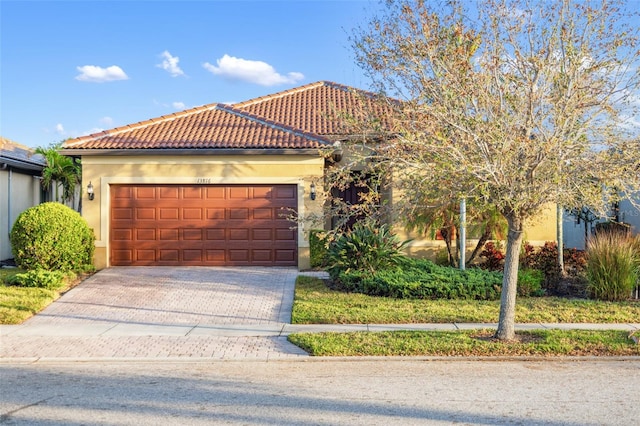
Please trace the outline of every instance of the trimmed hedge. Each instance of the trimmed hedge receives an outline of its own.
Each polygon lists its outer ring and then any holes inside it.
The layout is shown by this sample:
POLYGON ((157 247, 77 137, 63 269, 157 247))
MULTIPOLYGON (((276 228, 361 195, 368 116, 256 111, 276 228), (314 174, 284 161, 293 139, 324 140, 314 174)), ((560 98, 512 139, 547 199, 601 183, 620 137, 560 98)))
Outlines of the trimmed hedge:
MULTIPOLYGON (((361 271, 341 271, 334 283, 336 289, 370 295, 402 299, 453 299, 476 300, 496 300, 500 298, 503 275, 499 272, 474 268, 463 271, 450 267, 437 265, 430 261, 422 259, 408 259, 402 267, 395 267, 379 270, 375 272, 361 271)), ((540 295, 540 282, 543 275, 524 271, 526 285, 519 292, 526 296, 533 294, 540 295)))
POLYGON ((40 269, 52 271, 80 271, 93 263, 94 243, 95 238, 93 232, 79 213, 64 205, 56 202, 48 202, 29 208, 19 215, 10 233, 12 249, 16 264, 23 269, 30 270, 40 269))

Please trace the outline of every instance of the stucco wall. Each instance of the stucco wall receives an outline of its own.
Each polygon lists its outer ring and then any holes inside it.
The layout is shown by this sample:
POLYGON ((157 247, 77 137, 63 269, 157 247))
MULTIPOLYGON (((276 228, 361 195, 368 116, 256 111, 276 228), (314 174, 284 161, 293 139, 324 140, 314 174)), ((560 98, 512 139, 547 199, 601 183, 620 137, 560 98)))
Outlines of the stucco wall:
POLYGON ((19 171, 7 169, 0 171, 0 260, 5 260, 13 257, 9 238, 9 233, 19 214, 23 211, 41 202, 41 196, 40 181, 29 174, 20 173, 19 171))
MULTIPOLYGON (((107 157, 87 156, 82 158, 83 176, 83 216, 94 230, 96 238, 95 267, 99 269, 109 266, 109 215, 110 185, 130 183, 139 184, 196 184, 200 183, 219 184, 296 184, 298 188, 298 213, 302 215, 321 211, 320 196, 315 202, 309 199, 309 187, 314 180, 319 191, 322 187, 318 183, 322 176, 324 161, 320 156, 305 155, 188 156, 111 156, 107 157), (89 202, 86 192, 86 187, 90 181, 93 185, 96 198, 89 202)), ((311 226, 303 226, 298 229, 299 261, 299 269, 309 268, 309 246, 307 232, 311 226)))
MULTIPOLYGON (((533 219, 529 220, 525 227, 525 241, 535 246, 540 246, 549 241, 556 241, 557 224, 555 205, 548 205, 541 210, 533 219)), ((395 230, 401 240, 411 239, 412 240, 407 247, 407 253, 416 257, 425 257, 434 260, 439 252, 446 250, 446 246, 443 240, 433 240, 430 235, 420 234, 414 231, 408 233, 397 221, 395 230)), ((477 244, 478 240, 469 231, 471 223, 467 223, 467 239, 466 244, 467 260, 477 244)), ((397 188, 393 188, 385 192, 385 198, 392 203, 394 199, 402 198, 402 190, 397 188)))
MULTIPOLYGON (((526 225, 525 232, 525 241, 535 246, 540 246, 549 241, 556 241, 556 218, 555 207, 548 206, 538 215, 526 225)), ((434 259, 439 252, 446 249, 444 241, 431 239, 414 233, 405 233, 400 234, 405 239, 411 238, 415 239, 408 245, 408 252, 412 255, 418 257, 425 257, 434 259)), ((467 260, 479 240, 468 237, 466 243, 467 260)))
MULTIPOLYGON (((412 240, 407 246, 406 251, 410 256, 435 259, 438 253, 446 249, 444 241, 431 239, 430 235, 420 234, 416 232, 408 232, 402 225, 402 221, 397 218, 391 220, 394 224, 394 230, 400 240, 412 240)), ((555 205, 548 205, 537 216, 526 225, 525 241, 539 247, 548 241, 556 241, 556 212, 555 205)), ((343 160, 339 163, 341 167, 349 167, 354 170, 359 170, 363 168, 361 159, 366 157, 366 153, 357 145, 346 143, 342 145, 343 151, 343 160)), ((382 189, 381 194, 385 202, 392 204, 394 201, 402 198, 402 190, 390 182, 382 189)), ((478 241, 468 234, 466 247, 468 259, 478 241)), ((330 220, 325 226, 330 226, 330 220)))

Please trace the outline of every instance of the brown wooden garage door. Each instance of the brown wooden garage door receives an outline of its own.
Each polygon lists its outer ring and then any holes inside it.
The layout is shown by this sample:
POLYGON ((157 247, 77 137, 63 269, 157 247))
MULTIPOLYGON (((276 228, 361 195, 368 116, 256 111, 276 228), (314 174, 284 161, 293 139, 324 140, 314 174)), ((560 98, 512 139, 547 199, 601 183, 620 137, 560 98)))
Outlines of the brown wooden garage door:
POLYGON ((297 233, 291 222, 282 217, 286 209, 297 209, 297 191, 294 185, 114 185, 111 187, 110 224, 110 261, 113 266, 144 265, 172 266, 177 265, 224 265, 297 266, 297 233))

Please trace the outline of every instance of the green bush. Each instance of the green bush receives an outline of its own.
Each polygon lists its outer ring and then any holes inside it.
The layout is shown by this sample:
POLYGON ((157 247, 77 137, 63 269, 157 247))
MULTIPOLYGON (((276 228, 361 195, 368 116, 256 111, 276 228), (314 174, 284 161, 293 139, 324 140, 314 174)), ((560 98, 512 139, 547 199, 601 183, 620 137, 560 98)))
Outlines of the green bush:
POLYGON ((422 259, 405 259, 401 267, 391 267, 374 271, 350 270, 341 272, 334 284, 340 289, 347 291, 394 298, 439 299, 494 300, 499 299, 502 280, 502 273, 474 268, 464 271, 450 267, 437 265, 430 261, 422 259))
MULTIPOLYGON (((503 276, 500 272, 474 268, 463 271, 449 266, 438 265, 428 260, 406 258, 400 267, 393 266, 375 271, 350 270, 341 272, 334 281, 334 287, 340 290, 376 296, 404 299, 453 299, 476 300, 496 300, 500 298, 503 276)), ((518 295, 523 296, 541 296, 544 292, 541 286, 545 276, 541 271, 524 269, 518 272, 518 295)))
POLYGON ((409 241, 400 242, 387 225, 377 225, 373 223, 357 223, 353 229, 337 237, 329 246, 327 254, 328 271, 332 278, 337 278, 341 272, 358 271, 367 271, 372 272, 402 263, 406 258, 401 251, 409 241))
POLYGON ((327 258, 327 254, 328 246, 326 237, 322 236, 324 231, 316 230, 311 231, 309 236, 310 250, 310 266, 313 268, 317 268, 326 266, 327 258))
POLYGON ((518 271, 517 294, 524 297, 533 296, 540 296, 544 295, 544 290, 542 289, 542 285, 545 279, 545 275, 542 271, 534 269, 522 269, 518 271))
POLYGON ((8 283, 11 285, 26 287, 32 287, 50 289, 58 289, 65 285, 65 274, 60 271, 51 271, 40 269, 33 269, 26 272, 13 275, 8 279, 8 283))
POLYGON ((640 265, 640 258, 638 237, 632 238, 616 232, 606 232, 602 231, 591 237, 587 249, 587 271, 588 285, 587 290, 590 297, 601 300, 612 301, 626 300, 630 298, 633 290, 637 284, 640 265))
POLYGON ((10 233, 13 254, 17 265, 26 270, 37 269, 68 271, 80 270, 92 264, 94 249, 94 235, 84 219, 76 212, 67 206, 54 202, 49 202, 27 209, 19 215, 10 233))
POLYGON ((586 264, 586 255, 584 251, 580 251, 573 248, 564 249, 563 254, 564 265, 567 276, 563 277, 560 271, 558 260, 558 247, 556 242, 551 242, 547 241, 543 246, 535 247, 528 243, 525 243, 520 257, 520 264, 522 268, 539 270, 543 273, 544 277, 542 284, 544 289, 554 292, 559 292, 562 281, 574 281, 584 275, 586 264))

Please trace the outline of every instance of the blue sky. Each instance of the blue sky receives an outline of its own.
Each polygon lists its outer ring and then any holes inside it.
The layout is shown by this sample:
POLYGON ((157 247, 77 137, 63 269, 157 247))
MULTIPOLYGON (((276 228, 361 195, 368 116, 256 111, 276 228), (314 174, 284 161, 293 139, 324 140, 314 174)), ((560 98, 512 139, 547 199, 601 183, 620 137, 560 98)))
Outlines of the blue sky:
POLYGON ((23 1, 0 0, 0 135, 30 147, 45 146, 66 139, 164 115, 195 106, 218 102, 237 102, 321 80, 328 80, 360 88, 368 88, 368 80, 354 62, 348 38, 352 28, 366 23, 378 3, 370 0, 295 1, 23 1))

